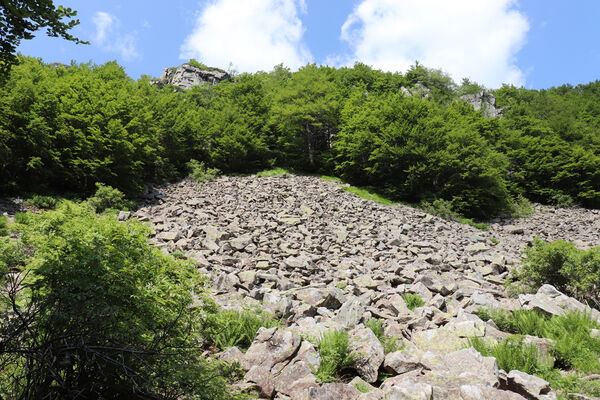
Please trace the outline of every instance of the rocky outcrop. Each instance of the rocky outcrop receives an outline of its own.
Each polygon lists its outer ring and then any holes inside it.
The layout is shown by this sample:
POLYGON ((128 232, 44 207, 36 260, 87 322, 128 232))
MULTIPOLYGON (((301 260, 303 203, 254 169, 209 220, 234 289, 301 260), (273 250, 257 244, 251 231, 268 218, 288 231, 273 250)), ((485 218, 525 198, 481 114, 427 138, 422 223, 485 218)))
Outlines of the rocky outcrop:
POLYGON ((154 82, 155 84, 162 85, 172 85, 181 89, 187 90, 195 86, 199 86, 209 84, 213 85, 230 78, 228 73, 219 69, 213 68, 202 68, 186 63, 178 67, 169 68, 165 68, 159 80, 154 82))
POLYGON ((460 96, 460 99, 473 106, 474 110, 477 111, 482 110, 484 117, 489 118, 502 116, 503 109, 496 107, 496 99, 494 95, 490 93, 486 90, 482 90, 477 93, 467 94, 460 96))

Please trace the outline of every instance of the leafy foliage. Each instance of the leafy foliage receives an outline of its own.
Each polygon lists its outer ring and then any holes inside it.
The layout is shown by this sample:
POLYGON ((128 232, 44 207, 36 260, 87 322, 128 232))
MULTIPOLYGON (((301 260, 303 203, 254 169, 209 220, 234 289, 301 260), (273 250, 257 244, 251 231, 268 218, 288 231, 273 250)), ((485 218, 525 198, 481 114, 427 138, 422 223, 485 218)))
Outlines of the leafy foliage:
POLYGON ((134 205, 131 201, 125 200, 125 195, 119 190, 101 183, 96 183, 97 190, 94 195, 89 198, 85 201, 97 211, 95 212, 101 212, 110 208, 117 209, 129 209, 134 205))
POLYGON ((222 311, 214 310, 206 315, 203 324, 204 337, 211 342, 217 345, 219 349, 223 350, 232 346, 236 346, 244 350, 249 348, 257 333, 260 327, 269 328, 280 325, 272 316, 258 312, 242 311, 222 311))
POLYGON ((185 395, 190 398, 232 399, 224 384, 236 375, 236 369, 205 359, 201 352, 201 317, 199 308, 193 307, 195 297, 204 297, 203 280, 192 264, 165 255, 158 249, 149 245, 147 237, 150 229, 137 222, 118 223, 115 218, 97 216, 88 205, 63 202, 55 210, 37 214, 23 214, 15 228, 21 233, 20 240, 3 238, 0 265, 5 269, 17 264, 23 273, 6 275, 7 282, 2 287, 0 306, 0 392, 9 393, 11 398, 142 398, 175 399, 185 395))
POLYGON ((331 382, 339 380, 342 372, 352 364, 353 360, 349 350, 349 337, 346 331, 329 330, 324 333, 321 338, 318 346, 318 350, 321 358, 321 363, 315 376, 322 382, 331 382))
POLYGON ((535 289, 546 283, 553 285, 560 291, 584 301, 590 302, 597 307, 600 305, 600 296, 598 295, 600 286, 600 248, 594 248, 587 250, 577 249, 574 244, 563 241, 558 241, 547 243, 535 238, 532 247, 526 249, 522 269, 512 272, 519 284, 535 289))
POLYGON ((406 303, 408 308, 412 311, 416 308, 424 306, 425 303, 419 295, 410 293, 404 293, 400 295, 406 303))
POLYGON ((197 182, 202 183, 212 180, 216 178, 220 171, 215 168, 207 168, 203 162, 199 162, 193 159, 186 163, 190 174, 190 177, 197 182))
POLYGON ((57 203, 57 199, 53 197, 49 196, 39 195, 35 195, 25 201, 24 204, 30 206, 34 206, 41 209, 51 209, 55 207, 57 203))
POLYGON ((9 223, 8 217, 4 216, 0 216, 0 237, 6 236, 9 234, 8 227, 8 221, 9 223))
POLYGON ((368 328, 373 332, 382 345, 384 349, 385 354, 396 351, 400 350, 403 346, 401 340, 399 345, 398 343, 399 339, 395 337, 385 335, 381 319, 372 318, 364 325, 368 328))
POLYGON ((600 371, 600 339, 591 337, 590 329, 598 329, 598 323, 592 320, 588 315, 577 313, 568 313, 563 316, 546 317, 535 311, 527 310, 518 310, 511 312, 500 310, 492 310, 480 309, 478 313, 479 317, 485 320, 492 319, 500 329, 511 333, 549 338, 555 341, 553 351, 558 365, 567 368, 573 368, 578 371, 587 373, 600 371))
POLYGON ((496 358, 499 368, 506 371, 517 370, 534 375, 538 375, 550 370, 553 365, 544 364, 539 361, 540 359, 537 348, 533 345, 527 345, 523 343, 523 339, 518 337, 510 337, 506 338, 499 343, 492 345, 488 344, 480 338, 477 337, 469 339, 469 345, 473 347, 484 356, 491 356, 496 358))
POLYGON ((56 7, 51 0, 9 0, 4 2, 0 11, 0 80, 5 77, 11 67, 17 60, 15 52, 22 39, 32 39, 34 36, 33 32, 45 27, 49 36, 60 37, 78 43, 87 43, 71 35, 68 31, 79 24, 79 20, 72 19, 78 12, 61 6, 56 7))
POLYGON ((269 73, 241 74, 217 85, 196 87, 184 92, 151 85, 148 76, 134 82, 117 63, 72 65, 68 68, 55 68, 24 56, 0 89, 0 190, 13 193, 92 192, 97 181, 131 194, 141 189, 146 182, 160 182, 189 174, 187 163, 193 160, 226 173, 252 173, 278 166, 296 171, 339 177, 358 188, 377 194, 376 200, 428 205, 450 218, 469 223, 501 214, 523 215, 530 207, 524 198, 554 204, 600 207, 600 142, 597 134, 600 90, 597 82, 575 88, 567 86, 540 92, 506 86, 493 92, 504 111, 502 118, 487 118, 459 99, 460 94, 482 92, 480 85, 466 81, 459 87, 443 72, 416 64, 405 74, 381 72, 361 63, 339 69, 308 65, 294 73, 280 65, 269 73))

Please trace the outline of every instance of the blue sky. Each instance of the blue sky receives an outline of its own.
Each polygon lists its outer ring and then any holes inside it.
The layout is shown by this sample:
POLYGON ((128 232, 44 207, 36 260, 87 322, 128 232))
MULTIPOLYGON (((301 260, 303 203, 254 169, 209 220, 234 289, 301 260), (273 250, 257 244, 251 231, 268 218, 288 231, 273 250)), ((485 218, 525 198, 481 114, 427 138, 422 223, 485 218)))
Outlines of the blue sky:
POLYGON ((596 22, 600 14, 600 1, 593 0, 407 0, 174 0, 167 2, 131 0, 127 1, 107 0, 100 1, 60 0, 54 2, 78 10, 81 23, 73 32, 82 39, 91 41, 91 45, 76 45, 57 38, 48 38, 40 31, 35 39, 23 42, 18 49, 23 54, 42 58, 47 62, 93 62, 99 64, 116 59, 130 76, 137 79, 142 75, 159 76, 163 68, 177 65, 192 57, 213 66, 240 71, 270 70, 274 65, 282 63, 294 69, 309 62, 337 66, 350 65, 359 60, 379 69, 404 72, 416 59, 428 67, 443 68, 459 83, 464 76, 492 88, 508 83, 538 89, 569 83, 573 84, 586 83, 600 78, 600 25, 596 22))

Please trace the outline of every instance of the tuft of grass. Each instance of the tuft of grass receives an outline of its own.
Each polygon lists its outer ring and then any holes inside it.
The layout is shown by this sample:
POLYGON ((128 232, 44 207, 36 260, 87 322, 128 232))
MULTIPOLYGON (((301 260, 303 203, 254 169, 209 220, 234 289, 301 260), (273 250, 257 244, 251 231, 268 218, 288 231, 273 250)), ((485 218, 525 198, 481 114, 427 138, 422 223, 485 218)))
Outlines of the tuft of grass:
POLYGON ((281 325, 267 313, 252 313, 248 311, 218 311, 207 314, 205 320, 203 330, 205 338, 210 342, 215 344, 219 349, 223 350, 230 347, 236 346, 245 351, 249 348, 257 333, 261 327, 269 328, 281 325))
POLYGON ((58 200, 52 196, 38 195, 37 194, 24 201, 24 205, 36 207, 40 209, 53 209, 56 207, 58 200))
POLYGON ((534 212, 532 204, 528 199, 520 195, 513 202, 511 207, 512 211, 511 215, 514 217, 522 218, 526 217, 530 215, 534 212))
POLYGON ((391 336, 385 335, 381 319, 372 318, 364 325, 368 328, 373 332, 382 345, 384 350, 385 355, 386 354, 403 349, 402 341, 398 345, 398 338, 391 336))
POLYGON ((408 308, 412 311, 416 308, 424 306, 425 304, 421 297, 419 295, 410 293, 403 293, 401 296, 406 303, 408 308))
POLYGON ((469 345, 473 347, 484 356, 491 356, 496 358, 499 368, 506 371, 517 370, 533 375, 538 375, 550 371, 553 366, 549 364, 541 364, 538 350, 535 345, 527 345, 523 343, 523 338, 514 336, 506 338, 500 342, 495 344, 487 343, 479 337, 469 339, 469 345))
POLYGON ((591 337, 590 330, 598 328, 598 323, 585 314, 579 313, 568 313, 562 316, 547 317, 537 312, 529 310, 518 310, 511 312, 500 310, 493 310, 479 309, 477 313, 480 318, 484 320, 492 319, 501 330, 515 334, 526 335, 548 338, 555 341, 553 352, 557 365, 563 368, 572 369, 586 373, 600 373, 600 339, 591 337))
POLYGON ((495 243, 495 245, 499 243, 499 240, 495 238, 490 238, 490 240, 494 245, 495 243))
POLYGON ((290 170, 282 168, 273 168, 275 169, 270 169, 261 171, 256 173, 257 178, 258 177, 267 177, 280 176, 285 174, 289 174, 293 173, 290 170))
POLYGON ((320 365, 315 375, 322 383, 338 381, 344 370, 351 366, 354 357, 350 354, 349 347, 349 337, 347 331, 329 330, 323 334, 319 343, 318 348, 321 359, 320 365))

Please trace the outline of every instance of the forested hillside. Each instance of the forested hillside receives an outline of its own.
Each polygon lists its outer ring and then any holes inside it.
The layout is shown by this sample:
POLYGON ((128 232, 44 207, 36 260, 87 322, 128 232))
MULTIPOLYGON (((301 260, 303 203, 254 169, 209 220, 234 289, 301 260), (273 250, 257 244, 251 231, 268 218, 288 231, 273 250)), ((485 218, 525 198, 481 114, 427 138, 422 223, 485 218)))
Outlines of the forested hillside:
POLYGON ((9 194, 28 192, 92 192, 99 181, 133 194, 147 182, 161 182, 187 174, 186 163, 193 158, 228 173, 246 173, 277 166, 338 176, 355 185, 371 187, 393 199, 414 203, 444 198, 456 212, 479 219, 513 211, 521 196, 539 202, 566 205, 574 203, 593 208, 600 208, 600 82, 535 91, 506 86, 487 95, 496 95, 503 117, 489 118, 460 99, 461 94, 480 93, 481 87, 466 80, 459 86, 441 72, 415 64, 405 75, 380 72, 362 64, 340 69, 308 65, 293 73, 279 65, 270 73, 241 74, 217 85, 196 87, 184 92, 170 86, 158 87, 147 77, 134 82, 117 63, 73 65, 67 68, 47 65, 36 59, 23 57, 0 90, 0 193, 9 194))

